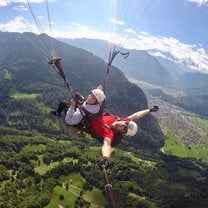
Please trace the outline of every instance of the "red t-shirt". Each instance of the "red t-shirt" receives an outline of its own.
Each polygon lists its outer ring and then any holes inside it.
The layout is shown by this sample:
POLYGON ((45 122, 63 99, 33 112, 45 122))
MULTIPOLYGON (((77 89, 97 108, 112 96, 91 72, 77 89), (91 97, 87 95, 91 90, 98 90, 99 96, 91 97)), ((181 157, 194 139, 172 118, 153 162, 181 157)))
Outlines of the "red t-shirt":
MULTIPOLYGON (((118 119, 113 116, 109 115, 103 115, 98 117, 97 117, 91 120, 90 123, 91 127, 95 130, 96 134, 103 139, 106 137, 108 137, 111 141, 112 142, 114 138, 114 132, 110 129, 107 127, 112 127, 112 125, 115 121, 119 120, 118 119)), ((124 120, 127 121, 130 119, 128 118, 121 118, 120 120, 124 120)))

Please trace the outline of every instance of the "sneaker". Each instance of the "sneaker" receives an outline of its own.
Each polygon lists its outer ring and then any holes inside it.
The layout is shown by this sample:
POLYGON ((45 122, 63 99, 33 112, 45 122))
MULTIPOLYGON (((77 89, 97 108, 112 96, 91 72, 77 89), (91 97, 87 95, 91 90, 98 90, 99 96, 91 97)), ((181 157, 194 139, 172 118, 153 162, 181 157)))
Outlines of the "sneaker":
POLYGON ((51 111, 51 115, 52 114, 56 116, 61 117, 61 114, 57 113, 57 111, 51 111))

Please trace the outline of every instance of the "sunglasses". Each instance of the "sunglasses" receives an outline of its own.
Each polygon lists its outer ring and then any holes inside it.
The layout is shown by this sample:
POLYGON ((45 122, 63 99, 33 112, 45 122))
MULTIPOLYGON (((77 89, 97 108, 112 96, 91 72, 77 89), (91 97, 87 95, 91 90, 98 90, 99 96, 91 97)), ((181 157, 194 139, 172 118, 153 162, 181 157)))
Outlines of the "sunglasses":
POLYGON ((126 121, 125 124, 123 131, 124 134, 126 134, 128 130, 129 121, 126 121))

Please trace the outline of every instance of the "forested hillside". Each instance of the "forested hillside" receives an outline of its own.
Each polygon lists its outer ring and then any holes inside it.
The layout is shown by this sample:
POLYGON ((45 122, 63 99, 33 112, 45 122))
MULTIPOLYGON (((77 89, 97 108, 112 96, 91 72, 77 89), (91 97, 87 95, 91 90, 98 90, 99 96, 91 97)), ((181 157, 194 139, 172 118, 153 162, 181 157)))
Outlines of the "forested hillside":
MULTIPOLYGON (((67 90, 64 86, 63 81, 47 64, 41 52, 34 47, 34 43, 41 48, 40 42, 49 45, 51 40, 45 34, 39 37, 29 33, 22 34, 4 33, 0 33, 1 37, 1 74, 3 78, 0 84, 2 91, 1 95, 5 98, 1 104, 1 109, 0 116, 7 119, 2 120, 2 124, 17 127, 16 123, 12 121, 17 120, 19 129, 37 129, 38 131, 47 132, 51 130, 44 128, 43 124, 46 118, 50 120, 47 112, 42 112, 41 107, 51 108, 56 106, 59 101, 63 99, 70 99, 67 94, 67 90), (30 94, 37 102, 32 99, 17 99, 25 94, 30 94), (32 44, 26 39, 33 40, 32 44), (20 114, 24 115, 23 119, 20 114)), ((102 60, 83 50, 62 43, 57 41, 53 40, 54 47, 63 60, 63 65, 66 75, 75 91, 79 91, 85 96, 95 87, 102 83, 106 72, 106 65, 102 60)), ((117 68, 113 68, 107 80, 106 86, 107 104, 106 108, 111 112, 116 113, 120 116, 125 116, 142 109, 147 108, 147 101, 143 91, 134 84, 130 84, 121 72, 117 68)), ((158 131, 158 136, 161 132, 153 118, 150 116, 141 123, 145 128, 145 122, 151 123, 158 131)), ((153 138, 151 142, 156 144, 150 148, 158 147, 162 145, 162 140, 159 141, 153 138)), ((151 126, 149 130, 151 137, 151 126)))
MULTIPOLYGON (((89 136, 77 135, 67 129, 62 119, 55 118, 49 113, 51 109, 55 108, 60 100, 70 98, 62 80, 53 69, 49 67, 43 56, 41 43, 48 45, 52 42, 57 52, 63 59, 62 63, 68 78, 75 91, 80 91, 86 96, 90 90, 102 83, 106 70, 106 63, 89 52, 73 47, 52 39, 43 34, 39 36, 29 33, 0 33, 0 166, 0 207, 10 208, 17 207, 37 208, 41 207, 54 208, 61 204, 64 208, 97 207, 108 207, 102 174, 98 167, 98 162, 101 156, 99 143, 89 136)), ((208 193, 207 164, 193 159, 180 158, 166 155, 158 150, 164 145, 164 137, 156 119, 151 115, 138 122, 140 127, 137 135, 133 138, 124 140, 118 147, 113 150, 111 161, 110 174, 115 198, 120 208, 145 207, 149 208, 194 207, 207 207, 208 203, 207 197, 208 193)), ((119 69, 113 67, 106 84, 107 100, 106 110, 123 116, 148 107, 147 99, 142 89, 130 83, 119 69)))

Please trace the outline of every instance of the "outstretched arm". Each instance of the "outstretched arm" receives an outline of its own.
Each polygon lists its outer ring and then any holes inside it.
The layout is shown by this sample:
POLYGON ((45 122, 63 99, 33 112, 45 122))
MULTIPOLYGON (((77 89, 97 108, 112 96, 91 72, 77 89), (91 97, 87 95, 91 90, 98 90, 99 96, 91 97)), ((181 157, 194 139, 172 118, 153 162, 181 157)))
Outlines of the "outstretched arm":
POLYGON ((103 141, 102 150, 102 156, 105 157, 110 158, 111 152, 111 140, 107 137, 105 137, 103 141))
POLYGON ((107 170, 109 166, 109 160, 111 153, 111 142, 110 138, 106 137, 105 137, 103 141, 102 150, 102 157, 100 161, 99 160, 99 165, 102 170, 107 170))
POLYGON ((137 112, 127 117, 129 118, 129 119, 133 121, 134 120, 136 120, 142 118, 147 115, 151 112, 156 112, 160 109, 159 108, 158 106, 153 106, 152 108, 140 111, 137 112))
POLYGON ((127 117, 129 118, 129 119, 133 121, 134 120, 140 119, 144 117, 150 113, 150 109, 146 109, 146 110, 139 111, 127 117))

